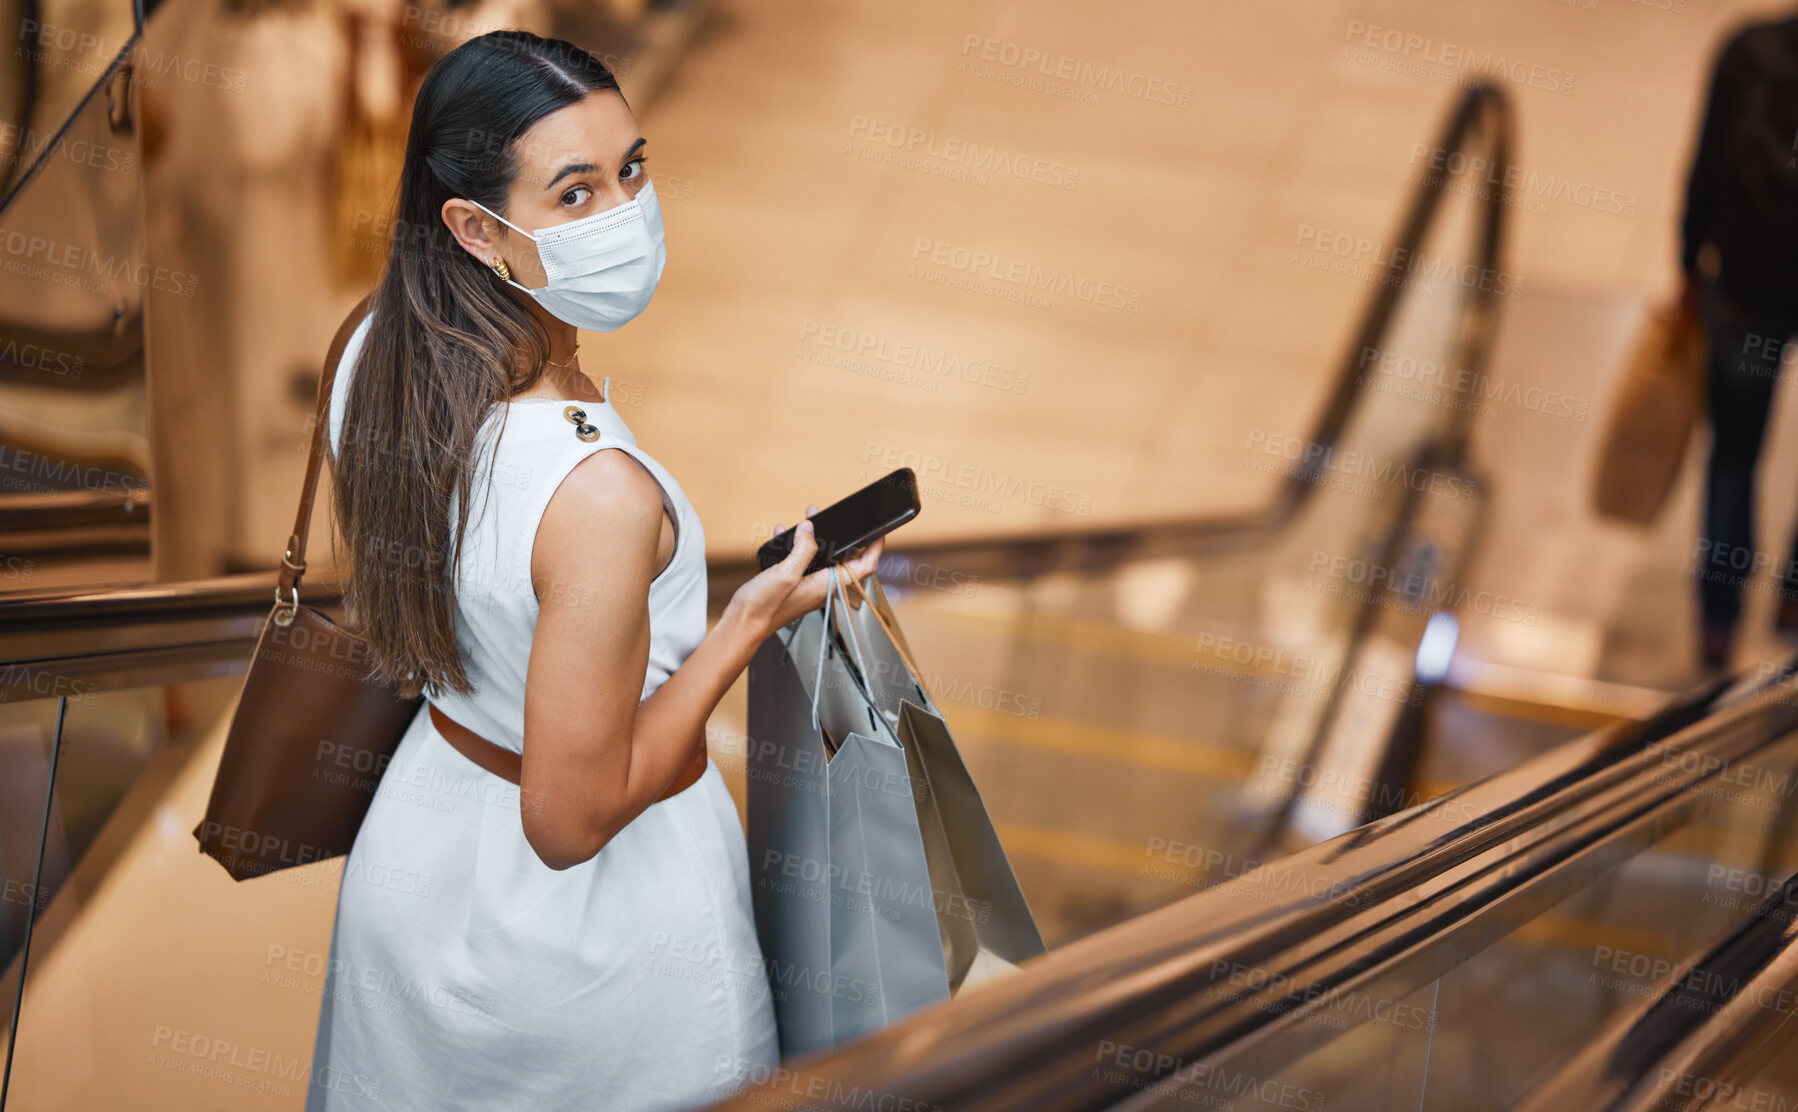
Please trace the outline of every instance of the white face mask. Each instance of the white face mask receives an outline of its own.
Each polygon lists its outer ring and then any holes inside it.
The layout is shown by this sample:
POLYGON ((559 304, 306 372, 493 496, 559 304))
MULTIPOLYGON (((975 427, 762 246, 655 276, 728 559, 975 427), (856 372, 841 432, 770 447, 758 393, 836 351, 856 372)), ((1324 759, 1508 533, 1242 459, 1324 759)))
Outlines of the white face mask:
POLYGON ((477 202, 471 202, 535 242, 548 282, 543 289, 531 290, 508 278, 508 284, 530 295, 550 314, 578 328, 602 332, 615 330, 639 315, 650 301, 665 266, 666 254, 659 205, 651 181, 631 200, 617 207, 529 234, 477 202))

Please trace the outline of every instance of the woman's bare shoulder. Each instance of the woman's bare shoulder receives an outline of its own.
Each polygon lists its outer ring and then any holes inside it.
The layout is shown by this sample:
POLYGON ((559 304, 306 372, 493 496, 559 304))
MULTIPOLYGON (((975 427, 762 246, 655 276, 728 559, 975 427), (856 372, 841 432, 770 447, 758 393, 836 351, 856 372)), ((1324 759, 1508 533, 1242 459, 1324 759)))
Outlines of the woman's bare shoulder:
POLYGON ((660 485, 644 466, 620 445, 617 450, 596 450, 577 462, 551 495, 537 529, 531 563, 533 578, 565 576, 586 578, 588 572, 634 573, 641 571, 643 584, 650 582, 663 511, 660 485))

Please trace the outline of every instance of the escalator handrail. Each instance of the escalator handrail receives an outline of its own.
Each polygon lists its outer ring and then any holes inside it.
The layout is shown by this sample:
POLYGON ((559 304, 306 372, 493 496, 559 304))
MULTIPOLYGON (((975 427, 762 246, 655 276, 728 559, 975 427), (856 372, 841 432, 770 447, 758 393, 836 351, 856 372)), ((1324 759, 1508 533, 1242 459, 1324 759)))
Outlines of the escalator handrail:
MULTIPOLYGON (((159 583, 125 583, 50 587, 0 593, 0 632, 9 635, 90 628, 101 634, 110 626, 121 624, 146 625, 189 621, 202 616, 253 616, 273 609, 274 574, 259 571, 201 579, 159 583)), ((341 602, 341 584, 331 572, 308 574, 303 601, 324 608, 341 602)), ((95 651, 105 651, 103 640, 96 638, 95 651)), ((12 662, 0 653, 0 666, 12 662)))
POLYGON ((1519 766, 1246 873, 1034 959, 1017 972, 833 1051, 783 1063, 779 1074, 713 1107, 748 1112, 787 1092, 850 1094, 839 1104, 816 1098, 807 1107, 860 1107, 868 1099, 893 1098, 922 1108, 1108 1110, 1173 1078, 1224 1068, 1259 1078, 1340 1032, 1316 1019, 1348 996, 1373 992, 1389 1006, 1690 818, 1708 799, 1702 787, 1798 731, 1798 690, 1789 664, 1732 686, 1710 682, 1677 699, 1648 722, 1609 725, 1519 766), (1107 1046, 1123 1053, 1094 1061, 1107 1046))
MULTIPOLYGON (((0 510, 0 532, 9 533, 126 525, 147 525, 149 520, 148 486, 131 488, 125 493, 85 490, 67 490, 7 495, 4 508, 0 510)), ((0 600, 12 597, 0 593, 0 600)))
MULTIPOLYGON (((44 587, 0 596, 0 702, 71 696, 89 700, 102 691, 242 673, 248 664, 258 638, 276 604, 273 584, 265 573, 255 572, 182 582, 44 587)), ((302 600, 337 619, 342 607, 341 585, 332 573, 312 573, 306 581, 302 600)))
POLYGON ((1728 1107, 1774 1107, 1760 1100, 1752 1084, 1753 1072, 1777 1046, 1778 1031, 1798 1008, 1798 876, 1780 883, 1719 941, 1696 957, 1678 963, 1645 998, 1625 1008, 1575 1056, 1534 1089, 1517 1107, 1518 1112, 1545 1112, 1574 1107, 1601 1112, 1646 1112, 1657 1109, 1706 1106, 1707 1096, 1729 1101, 1728 1107))

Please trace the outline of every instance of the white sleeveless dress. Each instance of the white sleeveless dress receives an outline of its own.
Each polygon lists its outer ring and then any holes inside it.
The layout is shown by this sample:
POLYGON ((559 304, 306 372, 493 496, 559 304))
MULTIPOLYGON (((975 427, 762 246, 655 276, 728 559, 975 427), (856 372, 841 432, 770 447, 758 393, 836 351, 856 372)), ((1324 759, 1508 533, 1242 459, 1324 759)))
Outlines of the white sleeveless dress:
MULTIPOLYGON (((560 872, 544 866, 523 836, 519 788, 471 763, 445 741, 422 706, 387 769, 343 871, 306 1108, 311 1109, 631 1110, 688 1108, 723 1096, 743 1080, 764 1076, 778 1059, 774 1016, 753 921, 745 838, 732 800, 715 763, 688 789, 651 805, 589 861, 560 872)), ((651 695, 707 633, 704 535, 698 517, 673 476, 642 450, 609 401, 579 404, 601 437, 580 441, 561 401, 528 399, 498 406, 476 440, 475 513, 458 576, 458 635, 476 694, 435 699, 449 717, 503 747, 522 752, 525 682, 538 605, 529 562, 539 521, 556 487, 583 458, 608 447, 632 454, 656 478, 677 531, 673 557, 649 588, 651 647, 640 699, 651 695)), ((369 326, 365 320, 346 347, 328 413, 335 452, 351 369, 369 326)))

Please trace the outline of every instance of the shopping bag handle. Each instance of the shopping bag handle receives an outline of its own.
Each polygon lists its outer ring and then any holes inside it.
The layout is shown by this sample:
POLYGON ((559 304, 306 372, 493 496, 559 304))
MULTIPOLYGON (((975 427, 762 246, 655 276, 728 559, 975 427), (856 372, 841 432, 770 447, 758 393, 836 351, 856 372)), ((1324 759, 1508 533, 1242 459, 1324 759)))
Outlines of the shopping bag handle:
MULTIPOLYGON (((857 601, 854 605, 865 606, 875 622, 884 633, 900 656, 901 661, 914 677, 922 677, 923 673, 912 657, 902 633, 895 627, 896 616, 889 622, 889 611, 876 601, 874 595, 864 585, 861 579, 850 572, 845 583, 845 600, 847 604, 852 589, 857 601)), ((875 570, 871 570, 866 578, 880 584, 875 570)))
MULTIPOLYGON (((822 672, 826 655, 834 650, 835 642, 833 634, 839 627, 836 617, 836 601, 840 596, 845 616, 850 605, 843 586, 838 563, 829 565, 831 583, 824 602, 825 615, 811 702, 811 721, 813 729, 820 729, 819 703, 822 689, 822 672)), ((866 666, 852 622, 846 622, 855 656, 858 677, 864 685, 868 682, 866 666)))
MULTIPOLYGON (((831 565, 833 576, 833 588, 842 605, 842 613, 846 620, 850 614, 850 605, 844 580, 853 580, 853 573, 839 571, 840 565, 831 565)), ((854 653, 858 674, 865 684, 869 682, 868 674, 863 655, 859 645, 859 638, 853 621, 846 621, 841 625, 848 630, 851 647, 854 653)))

